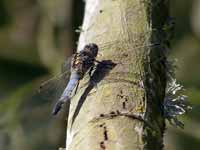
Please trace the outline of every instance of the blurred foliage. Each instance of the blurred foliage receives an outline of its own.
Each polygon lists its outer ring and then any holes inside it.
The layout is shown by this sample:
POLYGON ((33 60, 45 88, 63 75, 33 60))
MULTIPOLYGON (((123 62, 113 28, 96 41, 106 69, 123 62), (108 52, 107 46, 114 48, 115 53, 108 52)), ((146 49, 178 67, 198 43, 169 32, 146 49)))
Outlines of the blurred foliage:
MULTIPOLYGON (((69 56, 73 51, 76 36, 74 30, 82 20, 76 21, 72 16, 75 12, 78 16, 77 8, 74 10, 75 5, 72 0, 45 0, 41 1, 33 0, 23 0, 19 1, 9 0, 0 0, 0 73, 0 149, 3 150, 48 150, 53 150, 65 145, 65 134, 66 122, 64 113, 55 118, 51 116, 51 109, 56 99, 53 97, 45 98, 43 94, 38 93, 39 85, 48 78, 61 69, 61 65, 65 58, 69 56)), ((81 17, 83 14, 79 14, 81 17)), ((78 7, 83 7, 83 5, 78 7)))
MULTIPOLYGON (((52 106, 56 99, 52 97, 51 100, 47 100, 37 92, 40 83, 60 69, 61 62, 74 51, 75 45, 78 35, 73 31, 81 25, 83 17, 83 11, 84 5, 83 1, 75 0, 45 0, 41 1, 33 0, 23 0, 19 1, 11 0, 0 0, 0 93, 0 150, 54 150, 61 146, 65 146, 65 130, 66 122, 64 118, 64 114, 56 118, 52 118, 50 114, 52 106)), ((178 81, 182 83, 186 89, 186 94, 189 96, 191 104, 194 104, 193 109, 188 115, 183 117, 185 124, 185 130, 182 130, 169 127, 167 131, 165 140, 166 150, 197 150, 200 146, 200 131, 198 128, 200 121, 199 117, 200 113, 200 71, 199 67, 200 61, 200 42, 200 30, 199 26, 200 4, 198 0, 183 1, 181 0, 173 0, 171 3, 171 10, 172 16, 176 18, 176 29, 175 38, 172 43, 172 53, 171 57, 179 59, 177 63, 178 67, 177 73, 178 81)))
POLYGON ((166 150, 198 150, 200 146, 200 131, 199 129, 200 121, 199 117, 200 113, 200 77, 199 79, 200 73, 199 67, 200 61, 200 43, 199 34, 194 27, 194 24, 198 24, 199 20, 198 16, 200 12, 194 12, 194 8, 200 9, 200 4, 198 0, 184 1, 178 0, 171 1, 171 14, 175 17, 176 21, 176 25, 175 38, 172 45, 172 57, 177 59, 177 64, 178 68, 176 73, 178 81, 184 85, 185 89, 185 94, 189 96, 190 102, 193 106, 193 110, 186 115, 180 119, 184 120, 185 125, 185 129, 183 130, 170 127, 167 132, 165 140, 166 150))

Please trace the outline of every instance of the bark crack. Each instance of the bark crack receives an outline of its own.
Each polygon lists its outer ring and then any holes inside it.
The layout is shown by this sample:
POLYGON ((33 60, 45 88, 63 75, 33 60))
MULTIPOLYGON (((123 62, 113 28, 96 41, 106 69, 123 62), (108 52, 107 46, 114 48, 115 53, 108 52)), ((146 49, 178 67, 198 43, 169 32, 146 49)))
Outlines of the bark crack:
POLYGON ((103 119, 108 119, 106 120, 111 119, 113 119, 117 117, 123 117, 121 116, 126 117, 133 119, 136 119, 142 122, 146 125, 153 130, 157 132, 160 132, 155 128, 154 127, 154 126, 146 120, 144 119, 143 114, 139 114, 127 112, 120 112, 118 109, 117 111, 113 111, 109 113, 105 114, 103 114, 103 113, 98 116, 100 117, 97 117, 91 120, 90 122, 96 122, 103 119))

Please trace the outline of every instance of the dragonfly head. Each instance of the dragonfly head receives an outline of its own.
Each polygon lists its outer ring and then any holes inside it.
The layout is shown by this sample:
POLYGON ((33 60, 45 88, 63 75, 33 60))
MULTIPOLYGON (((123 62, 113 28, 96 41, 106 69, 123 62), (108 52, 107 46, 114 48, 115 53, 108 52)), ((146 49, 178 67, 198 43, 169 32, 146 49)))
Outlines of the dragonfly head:
POLYGON ((98 46, 94 43, 90 43, 86 45, 85 44, 84 51, 88 53, 93 57, 96 57, 98 53, 98 46))

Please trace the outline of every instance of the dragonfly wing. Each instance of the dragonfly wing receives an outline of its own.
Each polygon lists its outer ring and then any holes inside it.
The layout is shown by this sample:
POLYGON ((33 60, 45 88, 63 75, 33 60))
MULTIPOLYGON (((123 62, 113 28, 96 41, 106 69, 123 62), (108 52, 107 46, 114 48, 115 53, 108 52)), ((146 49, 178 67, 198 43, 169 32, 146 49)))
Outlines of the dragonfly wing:
POLYGON ((69 70, 62 73, 61 74, 54 77, 44 82, 40 85, 39 93, 43 99, 48 100, 50 100, 59 99, 59 98, 63 91, 65 87, 66 87, 69 80, 70 74, 70 70, 69 70))
POLYGON ((70 57, 68 57, 64 62, 61 67, 61 72, 63 73, 71 69, 71 66, 72 56, 70 57))

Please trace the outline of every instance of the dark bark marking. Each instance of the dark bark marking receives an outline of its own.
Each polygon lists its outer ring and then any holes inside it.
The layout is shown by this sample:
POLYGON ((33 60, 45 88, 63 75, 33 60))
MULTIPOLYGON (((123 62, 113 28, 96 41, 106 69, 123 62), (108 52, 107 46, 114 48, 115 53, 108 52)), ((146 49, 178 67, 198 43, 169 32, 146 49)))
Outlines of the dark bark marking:
POLYGON ((128 54, 126 53, 121 54, 125 57, 128 57, 128 54))
POLYGON ((116 110, 117 115, 120 115, 121 114, 119 110, 116 110))
MULTIPOLYGON (((109 114, 111 113, 107 114, 102 114, 104 115, 98 118, 96 118, 92 121, 98 121, 100 119, 111 119, 116 117, 123 116, 133 119, 136 119, 140 121, 145 123, 149 128, 157 132, 158 132, 156 128, 154 128, 154 126, 143 117, 142 114, 137 114, 125 112, 121 112, 118 110, 116 110, 115 114, 109 114)), ((105 127, 105 123, 101 125, 99 126, 101 127, 105 127)))
POLYGON ((126 103, 128 103, 128 101, 129 97, 126 95, 124 95, 122 90, 121 89, 118 95, 117 93, 117 96, 118 98, 123 100, 122 104, 122 108, 125 109, 127 109, 126 105, 127 107, 126 103))
POLYGON ((105 143, 104 145, 104 141, 103 141, 101 142, 100 143, 100 148, 103 150, 107 149, 106 148, 105 143))
POLYGON ((104 114, 100 114, 100 117, 104 117, 104 114))
POLYGON ((126 102, 123 102, 123 109, 126 109, 126 102))
POLYGON ((119 95, 118 93, 117 97, 122 98, 123 98, 123 95, 119 95))
POLYGON ((123 92, 124 91, 120 90, 120 94, 123 94, 123 92))
POLYGON ((103 123, 98 126, 101 127, 102 127, 106 124, 104 123, 103 123))
POLYGON ((104 139, 105 141, 108 140, 108 132, 106 126, 104 128, 104 139))
POLYGON ((113 115, 116 113, 113 111, 111 111, 110 114, 113 115))
POLYGON ((103 132, 104 140, 100 142, 100 148, 103 150, 105 150, 106 149, 105 142, 106 141, 108 140, 108 131, 106 126, 105 123, 103 123, 98 126, 102 128, 103 126, 103 132))
POLYGON ((125 101, 128 102, 128 97, 127 98, 126 96, 125 101))

